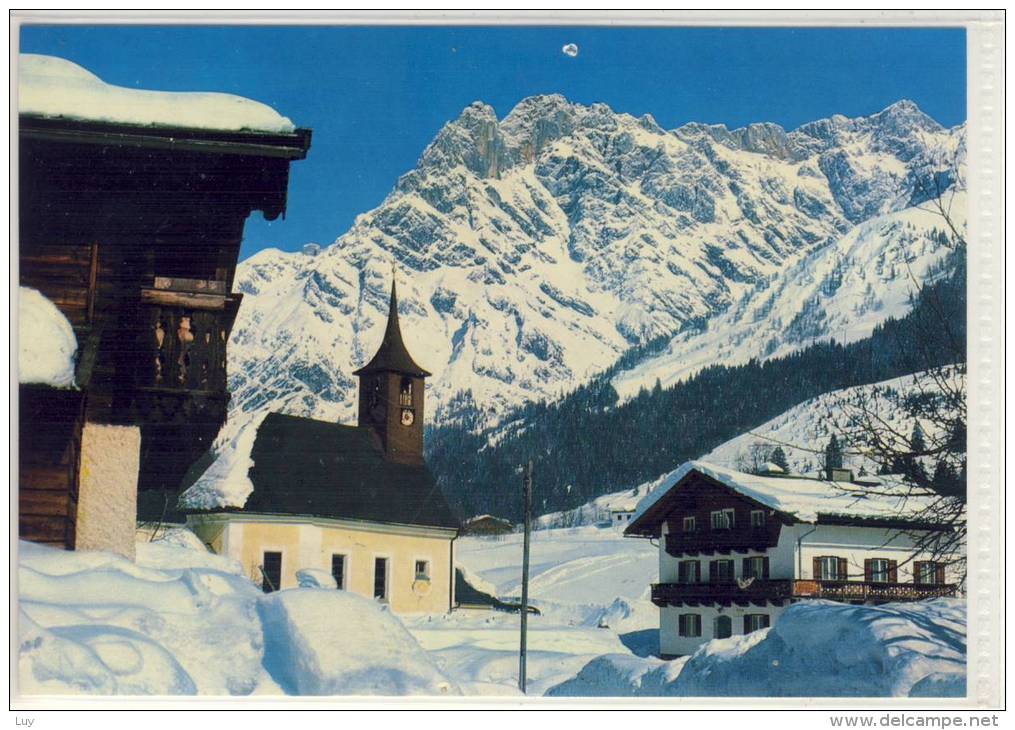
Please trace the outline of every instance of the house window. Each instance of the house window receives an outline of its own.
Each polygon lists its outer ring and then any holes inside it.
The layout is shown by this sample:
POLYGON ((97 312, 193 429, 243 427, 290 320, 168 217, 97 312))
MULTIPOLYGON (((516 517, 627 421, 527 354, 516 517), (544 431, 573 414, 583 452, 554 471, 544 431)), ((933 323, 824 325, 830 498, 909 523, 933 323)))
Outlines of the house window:
POLYGON ((714 638, 719 639, 728 638, 732 636, 732 621, 730 617, 726 615, 720 615, 715 618, 714 623, 714 638))
POLYGON ((929 585, 944 584, 944 565, 933 561, 915 561, 914 566, 914 576, 916 584, 929 585))
POLYGON ((764 510, 752 510, 750 514, 750 519, 751 527, 756 529, 764 527, 766 516, 764 510))
POLYGON ((384 601, 388 599, 388 581, 387 570, 388 562, 387 558, 379 557, 375 558, 374 581, 374 598, 384 601))
POLYGON ((423 560, 415 560, 415 580, 424 580, 428 581, 430 578, 430 565, 429 561, 423 560))
POLYGON ((758 580, 768 579, 769 575, 769 562, 767 556, 756 556, 743 559, 742 572, 742 578, 754 578, 758 580))
POLYGON ((867 582, 884 583, 893 583, 897 582, 897 561, 880 558, 864 559, 864 579, 867 582))
POLYGON ((732 529, 734 525, 734 510, 731 508, 711 512, 711 528, 714 530, 719 530, 732 529))
POLYGON ((680 614, 678 618, 678 634, 682 637, 701 637, 701 617, 697 614, 680 614))
POLYGON ((683 518, 683 532, 695 532, 697 528, 696 527, 696 517, 692 516, 688 516, 683 518))
POLYGON ((709 580, 713 583, 728 583, 734 581, 734 561, 730 559, 711 560, 710 567, 710 573, 709 580))
POLYGON ((843 581, 847 579, 847 562, 845 558, 841 558, 834 556, 822 556, 814 558, 813 572, 815 580, 832 581, 843 581))
POLYGON ((696 560, 687 560, 678 562, 678 582, 683 583, 696 583, 700 581, 700 563, 696 560))
POLYGON ((768 614, 745 614, 743 618, 744 630, 745 634, 760 630, 770 626, 770 619, 768 614))
POLYGON ((262 589, 266 594, 280 589, 281 577, 282 553, 278 552, 264 551, 261 568, 262 578, 262 589))
POLYGON ((333 554, 331 562, 331 571, 336 583, 336 588, 341 590, 346 588, 345 582, 346 566, 346 556, 341 554, 333 554))

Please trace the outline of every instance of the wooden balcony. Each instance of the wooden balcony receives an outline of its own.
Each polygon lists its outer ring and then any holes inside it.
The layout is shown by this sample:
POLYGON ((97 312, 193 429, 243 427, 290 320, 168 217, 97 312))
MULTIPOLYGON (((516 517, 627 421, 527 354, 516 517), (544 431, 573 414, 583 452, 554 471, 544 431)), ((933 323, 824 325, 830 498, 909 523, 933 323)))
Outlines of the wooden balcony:
POLYGON ((755 580, 742 587, 737 583, 675 583, 653 584, 651 599, 657 606, 738 605, 763 605, 770 602, 779 605, 787 601, 804 598, 816 598, 849 603, 912 601, 954 595, 956 591, 956 584, 885 583, 881 582, 794 580, 755 580))
POLYGON ((674 557, 706 555, 729 555, 733 553, 763 552, 776 546, 778 542, 779 528, 778 524, 758 529, 752 529, 704 531, 687 533, 679 532, 668 534, 665 541, 665 549, 668 554, 674 557))

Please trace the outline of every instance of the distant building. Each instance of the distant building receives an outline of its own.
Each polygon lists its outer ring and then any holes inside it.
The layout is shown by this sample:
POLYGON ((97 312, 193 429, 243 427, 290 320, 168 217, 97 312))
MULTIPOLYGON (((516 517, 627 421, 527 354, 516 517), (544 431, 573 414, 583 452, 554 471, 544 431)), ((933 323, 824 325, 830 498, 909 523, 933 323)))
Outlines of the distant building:
POLYGON ((495 517, 491 515, 479 515, 463 522, 461 532, 463 536, 467 535, 474 536, 492 536, 509 534, 514 532, 514 525, 508 520, 495 517))
POLYGON ((320 245, 316 243, 308 243, 303 246, 302 250, 303 254, 312 257, 316 256, 320 253, 321 249, 320 245))
POLYGON ((152 92, 109 86, 83 68, 59 58, 26 54, 19 57, 18 179, 20 284, 51 300, 70 324, 78 344, 73 387, 26 382, 19 389, 19 536, 67 548, 111 550, 132 557, 140 488, 153 520, 162 517, 175 498, 166 496, 216 436, 227 414, 226 347, 241 296, 231 290, 246 218, 255 210, 274 220, 285 211, 290 162, 305 158, 312 136, 262 104, 230 95, 152 92))
POLYGON ((270 591, 298 586, 297 571, 311 569, 331 571, 337 587, 380 600, 399 613, 433 613, 450 611, 454 606, 454 543, 459 525, 423 458, 424 379, 430 374, 415 363, 405 347, 399 324, 397 294, 393 283, 387 325, 380 348, 368 364, 354 373, 360 378, 358 426, 352 426, 273 413, 259 423, 250 453, 239 455, 252 461, 249 477, 253 490, 241 503, 222 501, 215 507, 194 508, 198 501, 191 491, 181 497, 190 528, 216 552, 239 560, 248 576, 270 591))
POLYGON ((948 567, 915 547, 931 544, 940 527, 919 520, 926 501, 914 496, 902 501, 884 486, 875 492, 855 483, 746 474, 700 462, 687 462, 644 500, 624 534, 660 540, 660 582, 651 587, 652 600, 660 609, 660 651, 665 657, 691 654, 706 640, 751 632, 772 625, 791 602, 819 598, 850 603, 873 603, 905 601, 955 594, 948 567))

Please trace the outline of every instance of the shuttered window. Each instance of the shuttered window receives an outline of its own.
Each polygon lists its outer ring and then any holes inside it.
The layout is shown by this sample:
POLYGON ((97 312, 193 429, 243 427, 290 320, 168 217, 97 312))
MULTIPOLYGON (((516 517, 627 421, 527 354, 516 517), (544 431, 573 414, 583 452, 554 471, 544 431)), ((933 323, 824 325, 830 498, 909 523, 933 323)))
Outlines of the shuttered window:
POLYGON ((263 555, 261 570, 262 574, 262 589, 266 594, 280 589, 281 578, 282 552, 277 552, 265 551, 263 555))
POLYGON ((943 564, 932 561, 916 561, 914 564, 914 578, 916 583, 924 585, 937 585, 945 583, 944 568, 943 564))
POLYGON ((885 583, 893 583, 898 582, 897 567, 897 561, 883 558, 864 559, 864 578, 865 582, 885 583))
POLYGON ((729 616, 723 615, 715 617, 714 624, 714 638, 718 639, 729 638, 732 634, 732 620, 729 616))
POLYGON ((331 571, 336 583, 336 589, 345 589, 345 578, 346 570, 345 566, 346 560, 346 556, 341 554, 332 554, 331 571))
POLYGON ((769 578, 769 560, 767 556, 757 556, 753 557, 744 558, 742 564, 742 578, 754 578, 758 580, 765 580, 769 578))
POLYGON ((766 628, 770 627, 770 618, 768 614, 745 614, 743 618, 744 624, 744 633, 746 634, 766 628))
POLYGON ((848 569, 847 559, 834 556, 821 556, 813 558, 813 575, 815 580, 834 581, 847 581, 848 569))
POLYGON ((715 583, 726 583, 734 581, 734 561, 729 559, 710 560, 710 570, 709 581, 715 583))
POLYGON ((678 562, 678 582, 683 583, 696 583, 700 581, 700 562, 696 560, 688 560, 678 562))
POLYGON ((680 614, 678 618, 678 635, 684 637, 701 637, 701 617, 697 614, 680 614))

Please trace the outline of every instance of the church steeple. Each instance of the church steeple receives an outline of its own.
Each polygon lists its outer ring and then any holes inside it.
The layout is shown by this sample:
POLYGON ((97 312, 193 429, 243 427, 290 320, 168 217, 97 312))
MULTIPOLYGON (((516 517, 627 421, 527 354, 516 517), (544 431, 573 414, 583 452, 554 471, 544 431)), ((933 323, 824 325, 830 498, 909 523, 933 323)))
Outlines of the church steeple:
POLYGON ((383 339, 378 350, 372 359, 364 366, 352 374, 359 376, 377 372, 396 372, 422 378, 432 375, 416 363, 408 352, 401 333, 398 312, 397 290, 396 283, 393 276, 390 298, 388 319, 383 339))
POLYGON ((378 435, 388 459, 404 463, 423 463, 423 435, 424 379, 431 374, 416 363, 407 350, 401 332, 398 314, 397 288, 393 276, 387 324, 381 344, 373 358, 364 366, 353 373, 360 378, 359 391, 359 425, 373 428, 378 435))

